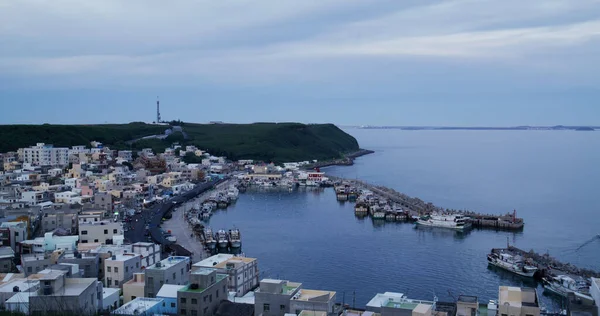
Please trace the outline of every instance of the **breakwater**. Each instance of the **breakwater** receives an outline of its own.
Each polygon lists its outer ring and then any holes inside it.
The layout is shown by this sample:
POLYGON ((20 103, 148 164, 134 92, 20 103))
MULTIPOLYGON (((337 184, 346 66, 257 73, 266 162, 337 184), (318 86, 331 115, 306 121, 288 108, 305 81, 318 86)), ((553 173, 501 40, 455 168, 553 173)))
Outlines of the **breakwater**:
POLYGON ((327 176, 331 180, 339 183, 343 183, 348 186, 352 186, 364 190, 368 190, 400 206, 406 214, 407 219, 426 215, 434 213, 459 214, 469 217, 471 222, 474 227, 510 230, 520 230, 524 228, 524 223, 523 219, 516 216, 516 211, 503 215, 483 214, 472 211, 447 209, 439 207, 415 197, 411 197, 405 194, 383 186, 373 185, 361 180, 353 179, 349 179, 333 176, 327 176))
POLYGON ((338 165, 339 166, 349 166, 354 164, 354 159, 362 156, 374 153, 375 152, 371 150, 361 149, 357 151, 349 154, 345 154, 343 158, 323 161, 320 161, 310 164, 304 166, 303 169, 307 170, 317 168, 321 168, 325 167, 338 165))

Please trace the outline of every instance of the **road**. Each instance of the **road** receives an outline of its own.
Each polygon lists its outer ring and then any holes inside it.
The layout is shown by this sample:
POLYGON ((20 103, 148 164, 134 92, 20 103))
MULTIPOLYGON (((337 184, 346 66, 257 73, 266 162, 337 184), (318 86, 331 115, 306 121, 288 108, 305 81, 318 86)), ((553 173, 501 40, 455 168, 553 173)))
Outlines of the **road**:
POLYGON ((132 243, 143 241, 147 241, 147 237, 145 235, 145 225, 150 225, 150 234, 154 242, 164 245, 169 245, 173 243, 164 238, 160 229, 161 220, 167 212, 177 205, 185 202, 206 191, 216 185, 226 180, 224 179, 199 184, 193 189, 183 194, 155 204, 150 209, 144 209, 141 214, 136 214, 131 217, 130 228, 125 234, 125 239, 132 243))

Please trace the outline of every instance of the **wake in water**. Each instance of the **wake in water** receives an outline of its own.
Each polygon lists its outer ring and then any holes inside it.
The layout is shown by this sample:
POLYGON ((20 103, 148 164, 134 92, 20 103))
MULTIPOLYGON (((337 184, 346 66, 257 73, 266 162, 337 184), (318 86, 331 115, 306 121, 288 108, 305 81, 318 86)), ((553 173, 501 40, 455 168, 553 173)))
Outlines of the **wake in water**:
POLYGON ((575 250, 578 251, 589 244, 597 240, 600 240, 600 234, 599 234, 595 236, 591 239, 587 241, 581 245, 575 250))

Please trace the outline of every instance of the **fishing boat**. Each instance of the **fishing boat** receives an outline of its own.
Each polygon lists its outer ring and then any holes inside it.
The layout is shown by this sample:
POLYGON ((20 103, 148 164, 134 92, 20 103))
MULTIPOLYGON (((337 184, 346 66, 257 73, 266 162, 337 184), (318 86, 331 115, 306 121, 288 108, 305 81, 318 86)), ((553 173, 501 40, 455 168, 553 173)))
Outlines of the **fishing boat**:
POLYGON ((227 197, 228 197, 230 201, 234 201, 238 199, 239 191, 235 186, 230 186, 228 190, 227 191, 227 197))
POLYGON ((215 249, 217 242, 214 238, 212 231, 213 230, 209 227, 205 227, 204 230, 204 234, 206 246, 210 249, 215 249))
POLYGON ((240 229, 235 228, 229 231, 229 241, 232 248, 240 248, 241 246, 241 234, 239 230, 240 229))
POLYGON ((525 263, 520 256, 514 256, 510 254, 506 253, 497 253, 493 252, 487 255, 488 264, 492 265, 525 277, 533 277, 537 269, 535 266, 532 266, 525 263))
POLYGON ((467 221, 465 217, 461 215, 458 214, 454 215, 431 215, 420 217, 417 221, 417 225, 421 226, 430 227, 437 227, 451 229, 461 231, 465 230, 471 227, 471 223, 467 221))
POLYGON ((569 293, 574 293, 577 295, 581 295, 590 296, 590 286, 584 279, 576 280, 569 276, 565 275, 557 275, 559 276, 549 277, 543 278, 543 286, 545 290, 558 295, 566 298, 569 293))
POLYGON ((217 232, 216 237, 218 247, 223 248, 227 248, 229 242, 228 239, 227 233, 226 231, 221 229, 217 232))
POLYGON ((355 208, 355 214, 358 215, 367 215, 368 213, 369 207, 367 203, 360 201, 356 203, 355 208))
POLYGON ((229 204, 227 198, 223 197, 217 201, 217 207, 222 209, 227 208, 228 204, 229 204))

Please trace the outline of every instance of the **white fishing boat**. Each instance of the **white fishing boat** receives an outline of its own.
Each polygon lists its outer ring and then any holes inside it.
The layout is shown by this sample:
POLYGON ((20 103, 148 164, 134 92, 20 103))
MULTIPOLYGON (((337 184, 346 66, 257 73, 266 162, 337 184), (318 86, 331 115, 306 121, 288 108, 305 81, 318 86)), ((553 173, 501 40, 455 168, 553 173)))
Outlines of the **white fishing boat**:
POLYGON ((239 230, 239 229, 236 228, 229 231, 229 236, 230 244, 232 248, 240 248, 241 246, 241 234, 239 230))
POLYGON ((204 233, 206 246, 210 249, 214 249, 216 246, 217 242, 214 238, 212 231, 213 230, 209 227, 205 227, 207 228, 204 228, 204 233))
POLYGON ((227 191, 227 197, 232 201, 234 201, 238 199, 239 194, 239 190, 234 186, 230 186, 227 191))
POLYGON ((228 239, 227 233, 226 231, 221 229, 217 232, 216 237, 218 247, 223 248, 227 248, 229 242, 228 239))
POLYGON ((430 227, 437 227, 451 229, 461 231, 465 230, 471 227, 471 223, 467 221, 465 217, 461 215, 457 214, 456 215, 432 215, 420 217, 417 222, 417 225, 421 226, 430 227))
POLYGON ((557 275, 559 276, 545 278, 543 279, 544 283, 544 289, 548 291, 564 297, 567 297, 569 293, 574 293, 577 295, 581 295, 590 296, 590 286, 584 279, 576 280, 569 276, 565 275, 557 275))
POLYGON ((514 273, 526 277, 533 277, 537 269, 536 267, 529 265, 524 262, 520 256, 514 256, 510 254, 506 253, 495 253, 493 252, 487 255, 488 264, 495 266, 514 273))

